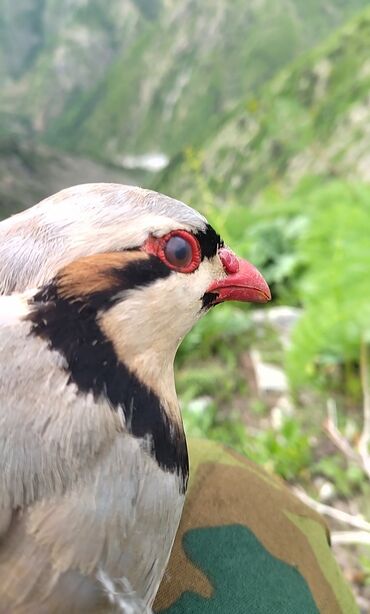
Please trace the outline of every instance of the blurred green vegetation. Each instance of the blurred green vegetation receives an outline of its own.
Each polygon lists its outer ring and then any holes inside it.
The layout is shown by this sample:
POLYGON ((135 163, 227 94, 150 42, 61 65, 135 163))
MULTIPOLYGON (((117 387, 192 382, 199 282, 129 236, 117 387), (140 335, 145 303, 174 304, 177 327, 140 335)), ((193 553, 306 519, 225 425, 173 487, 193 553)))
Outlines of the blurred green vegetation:
POLYGON ((370 185, 334 180, 323 182, 320 178, 306 177, 286 199, 273 190, 267 190, 251 208, 242 207, 232 200, 224 207, 215 208, 212 190, 202 174, 196 158, 188 153, 194 180, 194 192, 198 205, 235 251, 250 260, 262 270, 273 291, 273 306, 284 305, 297 307, 303 311, 294 329, 289 348, 283 347, 277 335, 252 323, 250 308, 232 304, 214 308, 185 339, 179 351, 177 383, 184 410, 185 423, 189 434, 208 437, 226 442, 287 479, 309 481, 319 475, 332 484, 339 496, 348 496, 366 490, 363 470, 334 453, 323 456, 320 450, 324 438, 321 425, 325 417, 328 399, 335 399, 340 427, 354 447, 361 431, 363 394, 359 374, 362 349, 370 344, 370 284, 368 278, 370 267, 370 185), (288 375, 291 395, 295 405, 294 412, 280 417, 277 424, 271 421, 270 408, 255 392, 243 360, 254 346, 258 348, 267 362, 280 364, 288 375))

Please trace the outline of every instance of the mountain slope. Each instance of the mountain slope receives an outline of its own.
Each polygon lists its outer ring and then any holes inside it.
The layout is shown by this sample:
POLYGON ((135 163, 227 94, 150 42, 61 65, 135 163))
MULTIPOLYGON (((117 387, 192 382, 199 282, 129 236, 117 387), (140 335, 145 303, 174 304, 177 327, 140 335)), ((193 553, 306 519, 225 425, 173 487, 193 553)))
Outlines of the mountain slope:
POLYGON ((257 96, 247 99, 217 134, 215 138, 209 140, 201 151, 190 151, 177 158, 162 177, 161 188, 191 200, 195 197, 195 174, 199 174, 221 199, 233 195, 240 201, 248 201, 269 185, 287 191, 308 175, 355 178, 370 181, 370 69, 369 51, 370 29, 370 9, 367 9, 322 45, 292 67, 282 73, 257 96))
POLYGON ((318 0, 282 0, 278 3, 273 0, 236 0, 231 3, 226 0, 185 1, 180 4, 174 0, 158 0, 158 10, 153 20, 142 23, 132 43, 126 47, 101 81, 97 80, 95 87, 75 98, 69 108, 54 123, 47 126, 47 143, 68 149, 118 161, 123 154, 156 151, 173 154, 186 145, 198 145, 217 130, 225 114, 229 113, 240 100, 255 91, 282 67, 326 36, 334 28, 359 9, 366 5, 366 0, 327 0, 324 4, 318 0))
POLYGON ((65 3, 54 0, 0 0, 0 76, 2 83, 0 94, 0 108, 28 117, 34 129, 40 132, 72 103, 79 94, 95 85, 118 55, 132 43, 141 27, 147 20, 137 6, 149 1, 128 0, 124 2, 113 0, 105 4, 99 0, 69 0, 65 3))

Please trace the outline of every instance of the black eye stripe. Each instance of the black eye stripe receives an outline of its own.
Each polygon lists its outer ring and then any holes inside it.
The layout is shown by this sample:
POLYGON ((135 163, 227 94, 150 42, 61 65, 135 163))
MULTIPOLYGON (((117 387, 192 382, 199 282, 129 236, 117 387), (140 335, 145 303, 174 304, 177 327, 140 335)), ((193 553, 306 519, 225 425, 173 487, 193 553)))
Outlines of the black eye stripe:
POLYGON ((195 235, 198 239, 201 250, 202 260, 205 258, 210 258, 216 255, 220 247, 223 247, 224 243, 219 234, 217 234, 213 228, 208 223, 205 230, 206 231, 198 231, 195 235))
MULTIPOLYGON (((125 266, 121 268, 107 269, 106 274, 115 278, 118 282, 112 285, 112 289, 106 289, 89 294, 82 297, 76 296, 74 300, 80 301, 80 303, 96 310, 107 310, 115 304, 119 298, 119 292, 130 290, 140 287, 150 286, 158 280, 166 278, 171 274, 171 270, 157 258, 151 255, 147 260, 140 259, 131 261, 125 266)), ((34 295, 34 302, 46 303, 60 300, 58 286, 58 276, 34 295)))

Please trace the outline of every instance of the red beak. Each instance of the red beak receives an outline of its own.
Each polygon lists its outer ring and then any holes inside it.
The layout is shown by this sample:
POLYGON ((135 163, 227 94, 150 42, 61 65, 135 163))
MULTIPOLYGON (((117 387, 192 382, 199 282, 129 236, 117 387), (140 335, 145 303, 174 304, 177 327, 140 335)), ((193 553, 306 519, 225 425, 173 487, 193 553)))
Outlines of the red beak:
POLYGON ((248 302, 265 303, 271 300, 271 292, 265 280, 256 268, 246 260, 240 259, 230 250, 226 248, 219 249, 219 256, 227 274, 225 278, 212 283, 207 290, 207 293, 214 294, 215 298, 208 302, 208 305, 214 305, 226 301, 239 301, 248 302))

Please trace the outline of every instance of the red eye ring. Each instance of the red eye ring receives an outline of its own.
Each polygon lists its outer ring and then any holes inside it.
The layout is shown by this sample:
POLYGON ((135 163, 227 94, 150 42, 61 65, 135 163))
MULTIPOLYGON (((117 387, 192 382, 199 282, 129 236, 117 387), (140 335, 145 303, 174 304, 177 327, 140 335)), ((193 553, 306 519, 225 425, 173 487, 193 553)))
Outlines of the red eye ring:
POLYGON ((189 232, 182 230, 175 230, 177 231, 172 231, 160 238, 155 237, 153 236, 149 237, 144 246, 145 251, 150 254, 154 255, 162 260, 170 269, 183 273, 191 273, 197 269, 201 261, 201 251, 199 243, 195 236, 189 232), (183 265, 177 265, 170 262, 166 254, 166 247, 172 237, 178 237, 184 240, 191 248, 191 260, 187 263, 183 265))

